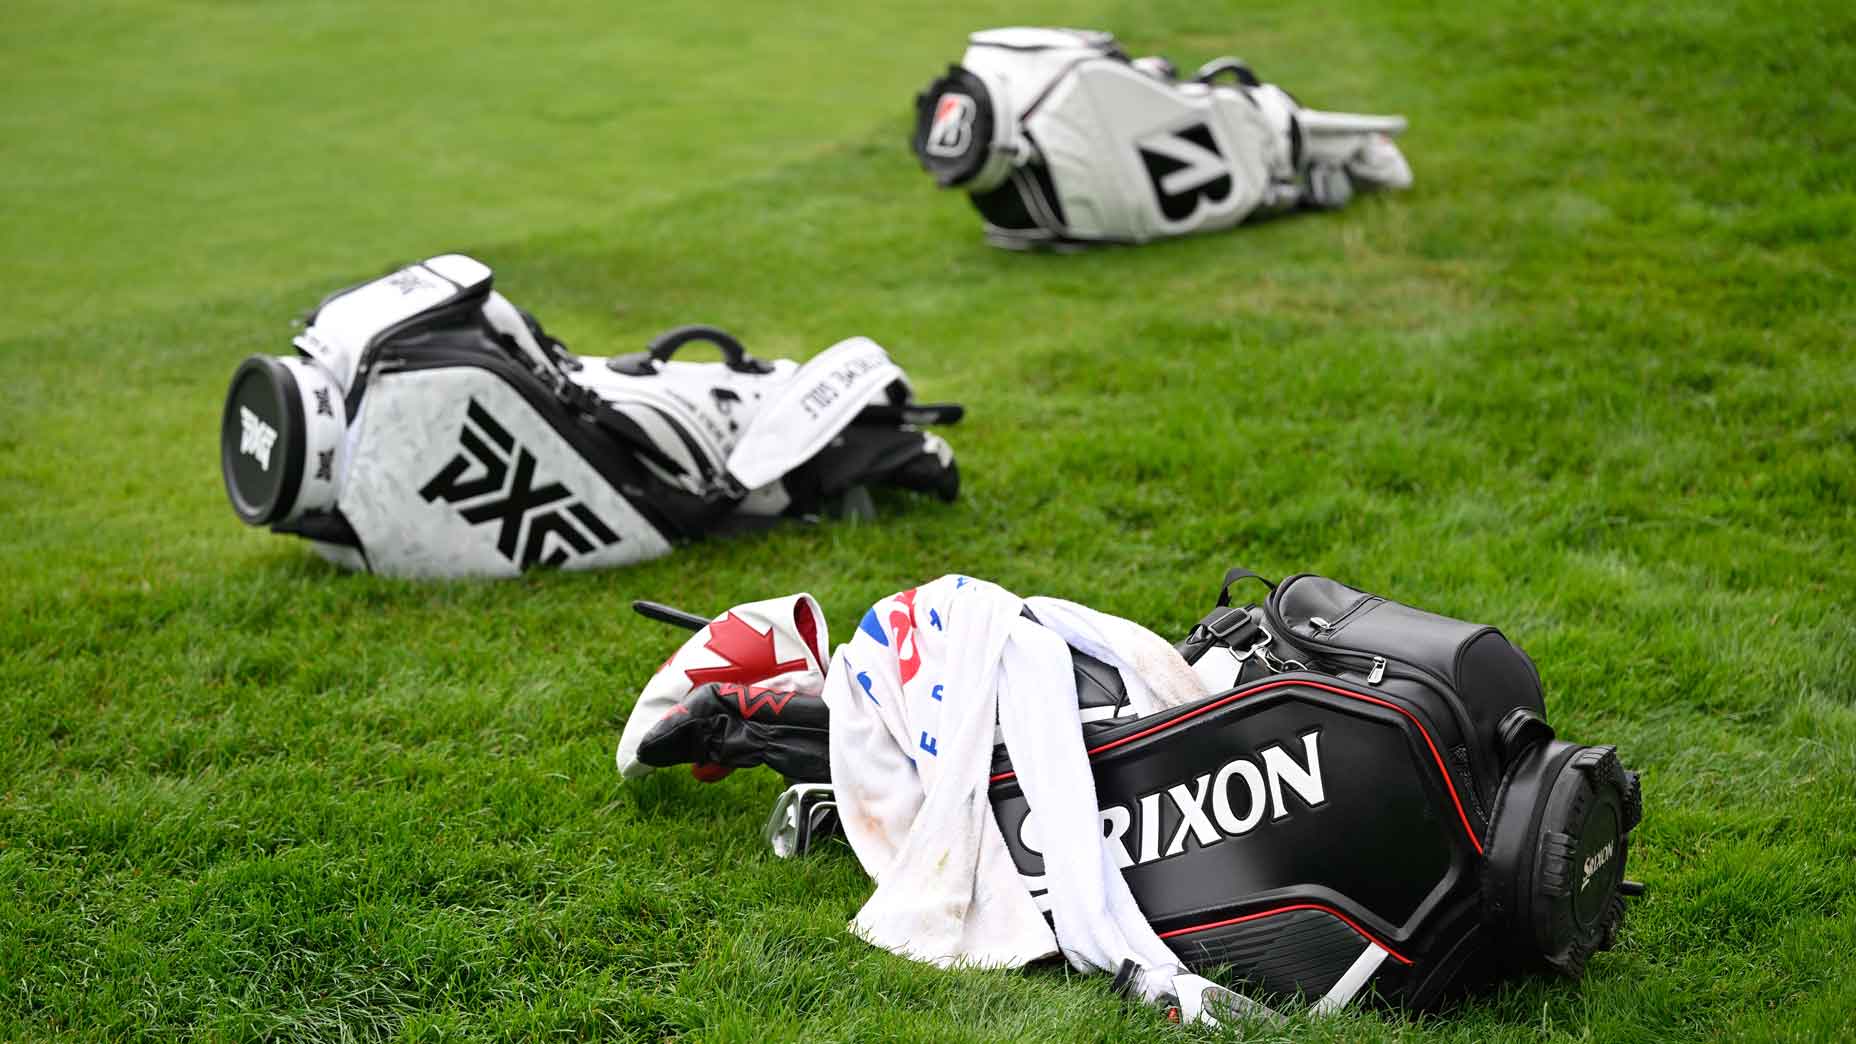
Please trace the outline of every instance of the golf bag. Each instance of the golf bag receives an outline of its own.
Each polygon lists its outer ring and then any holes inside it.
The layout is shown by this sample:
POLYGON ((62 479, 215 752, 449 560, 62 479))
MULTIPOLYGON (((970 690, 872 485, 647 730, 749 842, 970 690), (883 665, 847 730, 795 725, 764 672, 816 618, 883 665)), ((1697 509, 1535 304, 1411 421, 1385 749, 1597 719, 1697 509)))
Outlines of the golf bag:
MULTIPOLYGON (((1191 967, 1229 967, 1248 989, 1274 995, 1348 998, 1368 988, 1386 1001, 1419 1008, 1507 973, 1546 969, 1577 978, 1591 954, 1612 944, 1634 884, 1624 878, 1630 832, 1641 818, 1640 787, 1610 748, 1560 741, 1547 723, 1540 679, 1531 660, 1496 629, 1429 613, 1310 574, 1289 577, 1259 605, 1229 606, 1229 585, 1254 573, 1234 569, 1214 609, 1180 646, 1213 693, 1195 705, 1097 728, 1087 737, 1104 827, 1131 890, 1162 939, 1191 967)), ((1034 879, 1042 863, 1026 837, 1027 810, 1003 758, 995 767, 994 812, 1021 871, 1034 879)))
POLYGON ((574 355, 492 287, 492 270, 467 256, 442 255, 324 299, 295 339, 295 356, 252 355, 235 372, 222 417, 221 466, 228 497, 241 521, 308 539, 318 553, 347 568, 414 577, 512 576, 537 566, 583 569, 622 565, 667 554, 675 544, 713 532, 843 510, 870 513, 867 485, 881 483, 954 499, 959 477, 947 442, 917 425, 958 421, 960 406, 914 404, 907 378, 876 343, 860 337, 840 342, 806 363, 759 360, 721 329, 697 326, 672 329, 638 353, 607 358, 574 355), (681 345, 706 341, 722 351, 722 363, 673 362, 681 345))
MULTIPOLYGON (((1284 580, 1259 604, 1231 606, 1229 587, 1252 573, 1233 569, 1213 611, 1177 647, 1209 689, 1203 699, 1145 716, 1127 718, 1116 672, 1075 653, 1083 731, 1106 845, 1147 921, 1186 966, 1272 1000, 1301 996, 1325 1011, 1367 995, 1401 1007, 1422 1008, 1508 975, 1546 969, 1576 979, 1592 954, 1613 944, 1627 897, 1643 889, 1625 878, 1630 832, 1642 817, 1640 787, 1610 747, 1563 742, 1546 722, 1541 683, 1532 661, 1496 629, 1432 614, 1307 573, 1284 580)), ((833 826, 831 795, 820 772, 827 715, 816 695, 718 699, 703 686, 679 707, 657 713, 637 749, 653 764, 698 761, 771 764, 807 782, 785 794, 768 831, 779 852, 800 851, 833 826)), ((1036 898, 1045 888, 1039 831, 1003 747, 994 750, 990 795, 994 819, 1027 889, 1036 898)))
POLYGON ((1010 28, 974 33, 964 57, 917 96, 913 146, 918 159, 941 187, 965 190, 984 220, 989 241, 1004 247, 1110 242, 1133 243, 1231 227, 1253 216, 1306 206, 1338 207, 1361 188, 1409 188, 1411 171, 1390 138, 1405 129, 1403 117, 1324 112, 1303 108, 1282 88, 1260 82, 1244 63, 1225 57, 1206 64, 1192 80, 1179 80, 1172 64, 1159 56, 1130 60, 1109 33, 1063 29, 1010 28))

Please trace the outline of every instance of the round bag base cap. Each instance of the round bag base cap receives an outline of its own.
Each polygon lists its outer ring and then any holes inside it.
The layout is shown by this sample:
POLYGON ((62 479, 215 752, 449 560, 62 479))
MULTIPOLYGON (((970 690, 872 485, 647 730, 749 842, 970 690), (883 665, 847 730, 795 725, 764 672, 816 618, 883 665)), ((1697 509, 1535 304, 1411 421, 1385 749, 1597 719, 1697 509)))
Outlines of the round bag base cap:
POLYGON ((1591 955, 1611 944, 1624 913, 1623 886, 1629 833, 1641 816, 1641 796, 1637 778, 1623 769, 1612 747, 1600 746, 1581 749, 1562 769, 1552 788, 1541 822, 1540 849, 1530 887, 1535 941, 1546 965, 1566 975, 1579 976, 1591 955))
POLYGON ((241 520, 250 525, 263 525, 286 516, 295 502, 303 477, 304 416, 301 398, 294 375, 281 358, 254 354, 237 367, 229 388, 221 423, 221 470, 228 498, 241 520))
POLYGON ((993 154, 996 118, 992 97, 984 82, 962 66, 950 66, 947 74, 935 81, 917 97, 917 118, 911 141, 920 164, 944 188, 967 186, 985 171, 993 154))

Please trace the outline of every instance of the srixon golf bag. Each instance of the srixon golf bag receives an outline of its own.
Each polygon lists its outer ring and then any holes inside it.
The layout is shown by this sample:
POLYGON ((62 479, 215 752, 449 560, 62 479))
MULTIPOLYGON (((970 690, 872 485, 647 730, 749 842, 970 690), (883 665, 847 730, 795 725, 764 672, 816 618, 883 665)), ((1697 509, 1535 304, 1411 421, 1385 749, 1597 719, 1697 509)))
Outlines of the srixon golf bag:
MULTIPOLYGON (((1103 834, 1144 917, 1189 968, 1272 1003, 1299 996, 1325 1010, 1367 996, 1404 1008, 1423 1008, 1510 975, 1549 970, 1576 979, 1593 953, 1612 945, 1628 897, 1643 889, 1625 878, 1630 832, 1642 816, 1638 778, 1622 768, 1613 748, 1561 741, 1547 723, 1540 679, 1529 658, 1496 629, 1429 613, 1308 573, 1275 584, 1260 604, 1231 606, 1230 585, 1255 574, 1233 569, 1215 607, 1177 648, 1208 685, 1205 698, 1158 713, 1129 718, 1119 672, 1073 649, 1072 659, 1103 834)), ((827 711, 816 697, 725 683, 699 686, 645 735, 636 750, 651 764, 769 765, 797 783, 782 796, 768 833, 781 855, 796 852, 833 830, 835 806, 824 775, 827 711)), ((995 751, 990 791, 995 821, 1033 897, 1045 890, 1038 831, 1002 746, 995 751)))
POLYGON ((888 484, 954 499, 959 481, 949 445, 916 425, 956 421, 958 405, 916 405, 904 374, 875 342, 859 337, 840 342, 806 363, 758 360, 721 329, 693 326, 669 331, 638 353, 609 358, 574 355, 492 287, 491 269, 463 255, 442 255, 324 299, 295 339, 296 356, 250 356, 234 374, 222 419, 221 464, 228 496, 241 520, 308 539, 320 554, 348 568, 415 577, 511 576, 536 566, 583 569, 626 564, 666 554, 677 543, 717 531, 845 510, 868 514, 870 484, 888 484), (678 348, 703 341, 721 350, 721 363, 672 362, 678 348))
MULTIPOLYGON (((1548 969, 1576 978, 1593 952, 1610 947, 1635 884, 1624 879, 1629 833, 1642 816, 1638 779, 1621 767, 1614 748, 1560 741, 1547 723, 1540 677, 1528 656, 1494 628, 1429 613, 1308 573, 1284 580, 1259 605, 1229 606, 1230 584, 1255 574, 1234 569, 1214 609, 1179 647, 1215 691, 1196 704, 1136 719, 1085 725, 1105 835, 1116 844, 1130 890, 1162 939, 1192 968, 1224 968, 1253 991, 1311 998, 1369 990, 1390 1002, 1417 1008, 1509 973, 1548 969)), ((993 804, 1003 834, 1028 882, 1043 872, 1038 854, 1026 841, 1026 809, 1003 755, 995 764, 993 804)))
POLYGON ((919 161, 941 187, 965 190, 984 220, 989 241, 1006 248, 1106 242, 1135 243, 1230 227, 1250 217, 1306 206, 1339 207, 1361 188, 1409 188, 1411 171, 1390 137, 1405 130, 1403 118, 1304 109, 1282 88, 1260 82, 1244 63, 1228 57, 1205 64, 1191 80, 1182 80, 1164 57, 1129 59, 1109 33, 1066 29, 1009 28, 973 33, 964 57, 917 96, 913 146, 919 161))

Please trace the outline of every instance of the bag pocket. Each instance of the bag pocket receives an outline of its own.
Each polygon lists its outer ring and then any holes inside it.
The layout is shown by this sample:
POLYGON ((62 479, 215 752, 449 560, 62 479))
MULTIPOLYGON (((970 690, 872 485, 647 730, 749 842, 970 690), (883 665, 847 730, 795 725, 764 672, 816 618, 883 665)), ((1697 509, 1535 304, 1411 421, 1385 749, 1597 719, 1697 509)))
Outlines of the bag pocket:
POLYGON ((1443 616, 1364 592, 1321 576, 1305 574, 1287 578, 1272 593, 1264 606, 1272 627, 1333 669, 1359 675, 1371 686, 1392 677, 1419 682, 1444 705, 1438 709, 1454 719, 1463 736, 1465 750, 1452 758, 1466 763, 1478 790, 1489 796, 1500 771, 1499 725, 1514 708, 1525 708, 1544 718, 1544 702, 1539 676, 1531 660, 1496 628, 1443 616))

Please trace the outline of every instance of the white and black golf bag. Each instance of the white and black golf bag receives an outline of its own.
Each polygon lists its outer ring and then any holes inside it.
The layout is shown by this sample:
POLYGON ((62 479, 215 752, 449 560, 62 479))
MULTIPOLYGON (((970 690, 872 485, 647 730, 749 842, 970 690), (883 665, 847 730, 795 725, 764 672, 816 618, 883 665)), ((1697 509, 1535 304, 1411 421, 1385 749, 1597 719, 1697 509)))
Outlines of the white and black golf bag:
POLYGON ((1007 247, 1113 242, 1135 243, 1231 227, 1253 216, 1306 206, 1339 207, 1364 188, 1409 188, 1412 173, 1391 137, 1405 130, 1405 119, 1304 109, 1284 89, 1260 82, 1245 64, 1229 57, 1208 62, 1191 80, 1182 80, 1164 57, 1128 58, 1109 33, 1064 29, 1010 28, 974 33, 963 59, 918 95, 913 147, 919 160, 941 187, 965 190, 985 221, 989 241, 1007 247))
POLYGON ((954 499, 959 479, 947 442, 916 425, 958 421, 958 405, 915 405, 907 378, 879 345, 861 336, 842 341, 805 363, 754 359, 732 336, 711 327, 681 327, 659 337, 643 352, 609 358, 574 355, 494 289, 490 268, 463 255, 442 255, 325 298, 295 340, 296 356, 250 356, 234 374, 222 419, 221 462, 227 494, 241 520, 308 539, 319 553, 345 567, 415 577, 512 576, 536 566, 584 569, 626 564, 666 554, 673 545, 714 531, 843 511, 869 512, 868 485, 883 483, 954 499), (721 349, 722 363, 671 362, 680 345, 706 341, 721 349))

